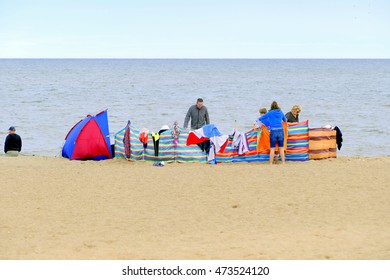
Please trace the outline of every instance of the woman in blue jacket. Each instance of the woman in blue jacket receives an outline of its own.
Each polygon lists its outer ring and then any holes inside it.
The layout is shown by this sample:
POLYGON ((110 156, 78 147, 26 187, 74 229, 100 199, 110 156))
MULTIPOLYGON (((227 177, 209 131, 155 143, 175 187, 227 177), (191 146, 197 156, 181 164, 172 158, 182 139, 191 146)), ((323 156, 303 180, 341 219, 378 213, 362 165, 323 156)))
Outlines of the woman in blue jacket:
POLYGON ((265 121, 269 123, 270 127, 270 164, 272 164, 274 159, 276 143, 278 143, 281 159, 283 165, 285 163, 284 144, 284 133, 282 121, 286 122, 286 118, 284 114, 281 110, 276 101, 273 101, 271 105, 270 111, 261 117, 260 116, 260 121, 264 122, 265 121))

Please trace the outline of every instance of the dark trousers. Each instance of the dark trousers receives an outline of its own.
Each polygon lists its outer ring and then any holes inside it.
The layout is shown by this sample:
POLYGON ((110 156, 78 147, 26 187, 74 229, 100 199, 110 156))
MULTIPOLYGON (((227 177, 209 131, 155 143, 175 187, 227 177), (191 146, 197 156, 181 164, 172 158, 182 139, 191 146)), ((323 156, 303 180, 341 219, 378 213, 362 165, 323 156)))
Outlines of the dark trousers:
POLYGON ((210 146, 210 140, 207 140, 201 143, 197 144, 201 150, 206 152, 206 154, 209 154, 210 146))

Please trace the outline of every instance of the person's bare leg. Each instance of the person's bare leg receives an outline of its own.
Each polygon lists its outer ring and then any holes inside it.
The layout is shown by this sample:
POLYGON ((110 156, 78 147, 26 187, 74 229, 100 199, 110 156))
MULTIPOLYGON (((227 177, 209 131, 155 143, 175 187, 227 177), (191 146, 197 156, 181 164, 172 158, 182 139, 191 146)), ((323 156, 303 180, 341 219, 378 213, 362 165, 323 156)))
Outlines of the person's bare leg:
POLYGON ((282 164, 285 164, 285 153, 284 148, 279 148, 280 156, 281 156, 282 164))
POLYGON ((269 163, 272 165, 274 159, 275 149, 276 148, 271 148, 270 151, 270 158, 269 163))

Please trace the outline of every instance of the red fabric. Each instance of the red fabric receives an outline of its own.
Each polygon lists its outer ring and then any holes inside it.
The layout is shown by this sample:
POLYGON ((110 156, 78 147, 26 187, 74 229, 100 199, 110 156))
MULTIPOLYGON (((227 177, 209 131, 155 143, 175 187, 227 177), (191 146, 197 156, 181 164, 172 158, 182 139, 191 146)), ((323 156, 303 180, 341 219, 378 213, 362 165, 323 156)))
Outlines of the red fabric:
POLYGON ((77 139, 76 140, 76 144, 72 155, 72 159, 87 159, 103 155, 109 158, 111 157, 104 137, 96 121, 92 119, 87 123, 81 131, 77 139))
POLYGON ((228 139, 227 139, 224 144, 223 144, 218 152, 221 153, 223 153, 228 143, 228 139))
POLYGON ((198 138, 193 132, 189 132, 189 135, 188 136, 186 145, 188 146, 194 144, 198 144, 203 142, 207 140, 209 140, 209 138, 204 137, 198 138))
POLYGON ((142 142, 143 144, 147 144, 148 140, 148 134, 144 132, 140 133, 139 139, 141 143, 142 142))

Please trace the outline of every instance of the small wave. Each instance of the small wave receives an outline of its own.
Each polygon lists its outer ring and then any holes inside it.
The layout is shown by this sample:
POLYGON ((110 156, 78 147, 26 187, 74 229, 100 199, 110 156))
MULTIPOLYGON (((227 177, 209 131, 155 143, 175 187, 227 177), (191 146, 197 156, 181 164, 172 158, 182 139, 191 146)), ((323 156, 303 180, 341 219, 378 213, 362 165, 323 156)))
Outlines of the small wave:
POLYGON ((373 134, 378 135, 387 134, 387 131, 382 130, 378 129, 367 129, 366 132, 369 133, 375 133, 373 134))

